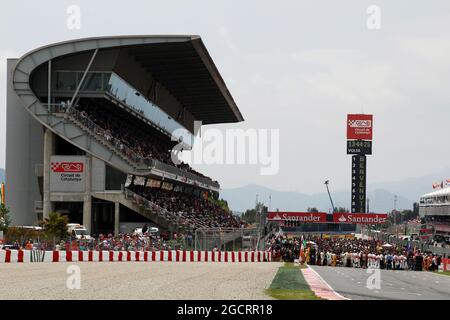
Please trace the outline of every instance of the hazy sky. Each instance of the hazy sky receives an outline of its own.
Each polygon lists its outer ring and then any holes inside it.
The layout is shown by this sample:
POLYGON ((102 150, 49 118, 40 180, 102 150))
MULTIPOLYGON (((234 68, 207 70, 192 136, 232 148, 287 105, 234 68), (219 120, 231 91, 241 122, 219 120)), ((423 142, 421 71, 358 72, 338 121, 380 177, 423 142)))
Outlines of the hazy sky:
POLYGON ((4 167, 6 57, 17 57, 39 46, 65 40, 93 36, 140 34, 197 34, 201 36, 241 111, 246 121, 225 127, 280 129, 280 170, 276 176, 260 176, 258 166, 200 166, 196 168, 220 181, 224 188, 254 183, 277 189, 311 193, 324 191, 323 180, 330 179, 333 188, 348 188, 350 184, 350 156, 346 156, 345 133, 346 113, 374 113, 374 154, 368 158, 368 183, 395 180, 424 175, 448 168, 450 174, 450 5, 450 1, 366 1, 362 0, 346 1, 248 1, 219 0, 199 1, 40 1, 3 1, 0 13, 0 128, 0 167, 4 167), (371 30, 366 27, 368 5, 378 5, 381 10, 381 30, 371 30), (78 5, 81 10, 81 29, 69 30, 66 25, 68 5, 78 5))

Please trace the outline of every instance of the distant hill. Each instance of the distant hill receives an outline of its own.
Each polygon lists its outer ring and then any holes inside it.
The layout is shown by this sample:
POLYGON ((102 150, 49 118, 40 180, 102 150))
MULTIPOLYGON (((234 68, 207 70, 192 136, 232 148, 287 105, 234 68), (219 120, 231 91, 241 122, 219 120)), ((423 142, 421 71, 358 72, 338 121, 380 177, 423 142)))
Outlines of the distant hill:
POLYGON ((5 181, 5 170, 1 168, 0 169, 0 183, 5 181))
MULTIPOLYGON (((330 201, 327 193, 307 194, 292 192, 279 191, 256 185, 248 185, 240 188, 226 189, 222 190, 221 197, 228 201, 230 208, 234 211, 244 212, 247 209, 254 207, 257 193, 260 201, 264 202, 268 207, 269 203, 269 196, 271 193, 271 210, 277 209, 289 211, 306 211, 308 207, 315 207, 321 211, 328 212, 331 207, 330 201)), ((370 200, 369 207, 370 211, 377 212, 385 212, 393 210, 394 193, 383 189, 369 190, 368 197, 370 200)), ((350 190, 342 190, 340 191, 332 192, 332 196, 335 207, 341 207, 350 208, 350 190)), ((397 205, 397 209, 412 209, 414 201, 398 195, 397 205)))
MULTIPOLYGON (((221 193, 221 197, 228 201, 230 208, 234 211, 238 211, 243 212, 248 209, 254 207, 256 199, 256 194, 258 194, 259 200, 269 206, 269 196, 271 193, 271 210, 277 209, 289 211, 305 211, 309 207, 314 207, 327 213, 331 206, 327 192, 312 194, 293 192, 272 190, 266 187, 252 184, 246 186, 237 188, 223 189, 221 193)), ((378 183, 369 184, 367 197, 370 199, 369 208, 371 212, 387 212, 392 210, 394 205, 394 195, 398 196, 397 204, 397 209, 412 209, 413 203, 418 201, 421 195, 432 191, 431 185, 433 181, 440 181, 446 178, 450 178, 450 169, 446 169, 429 175, 392 182, 378 183)), ((350 208, 350 189, 331 191, 332 196, 335 207, 341 207, 350 208)))

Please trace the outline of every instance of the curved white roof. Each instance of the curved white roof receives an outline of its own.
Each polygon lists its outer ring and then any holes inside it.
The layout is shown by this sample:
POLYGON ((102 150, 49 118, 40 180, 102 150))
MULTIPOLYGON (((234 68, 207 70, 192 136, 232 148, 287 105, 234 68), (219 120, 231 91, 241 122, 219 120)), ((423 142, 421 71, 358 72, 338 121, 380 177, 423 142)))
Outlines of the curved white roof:
POLYGON ((431 198, 435 197, 442 196, 450 195, 450 187, 445 187, 447 188, 440 189, 427 194, 422 195, 420 198, 431 198))

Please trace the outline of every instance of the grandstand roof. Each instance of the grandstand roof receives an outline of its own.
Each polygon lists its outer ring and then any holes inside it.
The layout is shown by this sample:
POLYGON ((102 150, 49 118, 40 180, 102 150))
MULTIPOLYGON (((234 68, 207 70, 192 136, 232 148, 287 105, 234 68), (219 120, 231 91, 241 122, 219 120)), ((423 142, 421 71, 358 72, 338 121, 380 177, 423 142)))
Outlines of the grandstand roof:
POLYGON ((243 117, 200 37, 195 35, 165 36, 155 36, 143 35, 141 36, 121 36, 86 38, 62 42, 42 47, 25 54, 17 64, 17 69, 24 74, 29 74, 34 67, 53 58, 88 50, 127 47, 129 51, 142 66, 150 72, 154 78, 165 86, 187 110, 191 112, 197 120, 202 120, 203 124, 226 123, 244 121, 243 117))
POLYGON ((450 187, 445 187, 447 188, 440 189, 436 191, 422 195, 420 198, 430 198, 434 197, 450 195, 450 187))

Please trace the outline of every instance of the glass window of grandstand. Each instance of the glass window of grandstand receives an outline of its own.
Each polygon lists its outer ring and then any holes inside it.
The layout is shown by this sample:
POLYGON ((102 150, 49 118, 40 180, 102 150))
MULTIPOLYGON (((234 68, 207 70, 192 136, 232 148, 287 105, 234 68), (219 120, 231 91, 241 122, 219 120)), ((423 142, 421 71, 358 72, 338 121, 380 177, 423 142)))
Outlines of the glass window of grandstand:
MULTIPOLYGON (((75 91, 83 76, 84 72, 78 71, 73 71, 57 70, 56 73, 56 80, 55 89, 59 91, 75 91)), ((109 81, 111 74, 110 72, 104 72, 92 71, 87 73, 82 86, 80 89, 82 91, 100 91, 107 90, 109 81)))
POLYGON ((147 182, 146 186, 149 187, 156 188, 160 188, 161 184, 161 181, 154 179, 148 179, 147 182))
MULTIPOLYGON (((104 90, 103 86, 104 80, 103 82, 104 74, 105 73, 89 72, 87 74, 83 85, 82 88, 84 91, 99 91, 104 90)), ((82 73, 80 78, 79 76, 79 78, 81 82, 82 73)), ((80 76, 80 74, 77 75, 80 76)))
POLYGON ((173 190, 176 192, 183 192, 183 186, 177 185, 175 185, 173 190))
POLYGON ((171 191, 173 188, 173 184, 165 182, 163 182, 161 188, 166 190, 171 191))
POLYGON ((122 186, 126 184, 127 176, 128 175, 118 170, 107 165, 106 164, 105 181, 105 189, 108 190, 121 190, 122 186))
POLYGON ((72 91, 76 89, 77 84, 77 80, 76 73, 74 72, 67 72, 57 71, 56 74, 56 90, 68 91, 72 91))
MULTIPOLYGON (((147 98, 145 97, 132 86, 116 74, 111 72, 91 71, 87 73, 80 90, 82 92, 90 92, 107 91, 117 99, 124 103, 129 107, 143 115, 155 125, 166 131, 167 134, 174 135, 178 141, 182 141, 191 146, 193 141, 193 135, 175 120, 171 118, 168 114, 147 98)), ((56 70, 55 91, 75 91, 84 76, 84 71, 78 71, 56 70)))

